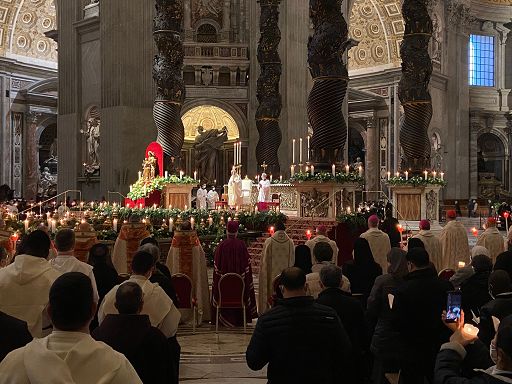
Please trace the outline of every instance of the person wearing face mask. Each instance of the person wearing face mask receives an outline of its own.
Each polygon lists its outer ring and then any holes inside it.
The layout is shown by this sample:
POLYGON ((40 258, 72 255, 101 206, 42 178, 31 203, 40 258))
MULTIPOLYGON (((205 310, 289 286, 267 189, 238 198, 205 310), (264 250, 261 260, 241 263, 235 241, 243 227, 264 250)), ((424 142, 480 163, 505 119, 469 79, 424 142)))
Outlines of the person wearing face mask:
POLYGON ((489 384, 512 383, 512 315, 503 319, 488 351, 476 336, 471 336, 463 331, 464 322, 462 317, 448 343, 442 345, 436 361, 435 376, 435 383, 458 384, 489 384))
POLYGON ((480 311, 479 337, 486 346, 489 346, 495 334, 495 328, 493 318, 501 321, 505 317, 512 314, 512 282, 507 272, 500 270, 492 272, 489 278, 489 293, 493 300, 483 306, 480 311))

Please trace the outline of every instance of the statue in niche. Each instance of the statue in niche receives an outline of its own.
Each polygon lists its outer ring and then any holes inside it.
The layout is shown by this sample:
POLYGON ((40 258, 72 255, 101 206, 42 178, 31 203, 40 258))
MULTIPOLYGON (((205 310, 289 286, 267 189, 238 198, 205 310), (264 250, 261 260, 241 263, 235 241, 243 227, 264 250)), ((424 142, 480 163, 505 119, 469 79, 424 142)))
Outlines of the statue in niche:
POLYGON ((222 9, 222 5, 220 1, 218 0, 199 0, 198 3, 198 12, 200 17, 204 17, 209 15, 213 15, 217 18, 221 13, 222 9))
POLYGON ((54 140, 50 146, 50 150, 49 148, 50 154, 50 159, 54 159, 57 160, 58 158, 58 154, 57 139, 54 139, 54 140))
POLYGON ((431 161, 431 169, 439 172, 442 171, 442 162, 443 158, 441 152, 441 145, 440 138, 438 134, 434 133, 432 136, 431 141, 432 146, 431 161))
POLYGON ((51 174, 49 167, 44 167, 43 171, 39 173, 38 193, 43 197, 53 197, 56 193, 56 187, 57 183, 56 176, 51 174))
POLYGON ((100 161, 100 118, 91 116, 87 120, 86 125, 86 129, 80 131, 86 138, 88 165, 89 168, 99 169, 100 161))
POLYGON ((359 167, 364 168, 364 165, 362 161, 361 162, 361 157, 357 157, 355 162, 352 165, 352 167, 354 171, 357 171, 361 168, 359 167))
POLYGON ((228 132, 227 127, 224 127, 220 130, 216 129, 206 130, 200 125, 197 129, 198 134, 196 137, 195 142, 193 147, 195 152, 195 163, 198 169, 200 177, 203 183, 209 184, 213 184, 213 182, 216 178, 216 167, 218 160, 218 151, 227 140, 228 138, 228 132))
POLYGON ((433 14, 432 18, 433 28, 433 32, 431 42, 431 56, 432 60, 436 62, 441 63, 442 49, 442 36, 441 25, 438 14, 433 14))
POLYGON ((213 72, 212 68, 207 67, 203 67, 202 69, 201 67, 201 76, 202 84, 206 86, 208 86, 212 85, 213 81, 213 72))

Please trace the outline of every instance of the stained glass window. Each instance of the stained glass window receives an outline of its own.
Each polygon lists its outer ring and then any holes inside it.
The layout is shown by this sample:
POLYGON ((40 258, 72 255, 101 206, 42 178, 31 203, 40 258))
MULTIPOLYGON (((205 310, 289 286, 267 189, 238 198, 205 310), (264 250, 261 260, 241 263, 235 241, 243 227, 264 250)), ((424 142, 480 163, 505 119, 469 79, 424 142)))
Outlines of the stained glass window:
POLYGON ((494 70, 495 66, 494 61, 495 51, 494 36, 478 35, 474 35, 470 35, 469 54, 469 85, 474 86, 494 87, 494 70))

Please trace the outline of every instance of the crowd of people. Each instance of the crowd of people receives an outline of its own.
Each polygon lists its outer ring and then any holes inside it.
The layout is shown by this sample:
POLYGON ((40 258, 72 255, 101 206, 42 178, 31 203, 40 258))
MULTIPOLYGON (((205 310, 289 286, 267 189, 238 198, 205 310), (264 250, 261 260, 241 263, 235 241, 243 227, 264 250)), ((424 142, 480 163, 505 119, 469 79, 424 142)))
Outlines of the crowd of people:
POLYGON ((401 384, 429 383, 512 383, 512 251, 507 251, 507 242, 496 230, 496 221, 491 218, 470 253, 467 231, 456 219, 456 212, 449 211, 447 224, 438 237, 431 229, 429 221, 421 220, 418 234, 405 241, 395 233, 397 222, 388 214, 383 222, 375 215, 369 217, 367 230, 354 243, 353 259, 340 265, 338 244, 328 237, 327 227, 319 225, 315 237, 296 247, 282 223, 276 224, 274 233, 263 244, 259 275, 259 292, 255 294, 250 257, 245 242, 237 238, 238 222, 227 222, 226 239, 217 247, 214 260, 213 283, 209 286, 204 253, 190 222, 185 221, 175 233, 166 260, 162 262, 160 246, 135 216, 122 227, 112 253, 104 243, 90 244, 86 261, 77 256, 77 232, 70 229, 61 229, 52 241, 43 228, 33 231, 22 239, 12 259, 6 251, 0 252, 0 383, 175 383, 179 382, 180 350, 177 334, 183 324, 199 326, 207 322, 233 328, 258 319, 246 353, 247 366, 257 371, 267 366, 268 383, 385 383, 389 374, 398 375, 401 384), (222 289, 219 283, 226 274, 237 274, 243 282, 244 315, 238 307, 221 308, 222 289), (445 314, 448 294, 455 291, 461 298, 458 320, 450 323, 445 314), (184 297, 178 282, 180 278, 190 282, 192 297, 184 297), (479 331, 470 333, 469 324, 479 331))

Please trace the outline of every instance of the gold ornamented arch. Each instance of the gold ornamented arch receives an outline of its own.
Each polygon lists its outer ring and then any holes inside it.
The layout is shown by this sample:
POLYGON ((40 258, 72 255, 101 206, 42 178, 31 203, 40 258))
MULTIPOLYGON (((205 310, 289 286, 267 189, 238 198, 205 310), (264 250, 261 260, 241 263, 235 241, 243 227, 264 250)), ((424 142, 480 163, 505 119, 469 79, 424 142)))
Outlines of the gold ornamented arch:
POLYGON ((226 111, 218 107, 210 105, 201 105, 193 108, 187 111, 182 117, 185 130, 185 140, 190 141, 194 141, 197 135, 197 129, 200 125, 206 130, 217 129, 221 129, 225 126, 228 131, 228 140, 235 140, 240 137, 239 128, 233 117, 226 111))

